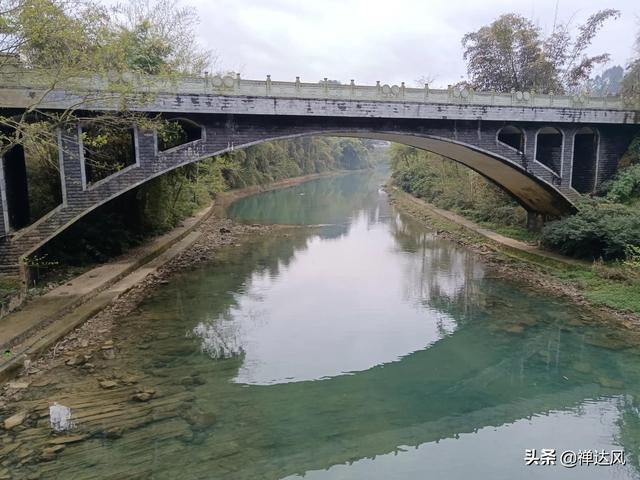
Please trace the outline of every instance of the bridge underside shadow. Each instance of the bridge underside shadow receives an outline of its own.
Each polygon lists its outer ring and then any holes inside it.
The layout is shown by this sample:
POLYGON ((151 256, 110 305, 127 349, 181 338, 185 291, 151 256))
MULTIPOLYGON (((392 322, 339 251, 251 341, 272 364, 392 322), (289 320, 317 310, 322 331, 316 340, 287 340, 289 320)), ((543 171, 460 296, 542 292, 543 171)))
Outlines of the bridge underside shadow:
MULTIPOLYGON (((520 145, 513 146, 499 140, 501 130, 508 126, 504 122, 406 119, 273 116, 269 115, 223 115, 193 114, 185 116, 187 121, 201 127, 201 137, 161 152, 156 132, 135 129, 135 163, 108 177, 90 185, 86 181, 81 127, 61 131, 59 136, 60 166, 63 195, 62 205, 28 227, 12 232, 6 222, 0 244, 0 273, 17 275, 21 269, 19 259, 32 253, 79 219, 101 205, 138 186, 173 169, 236 149, 243 148, 263 142, 305 136, 322 135, 343 136, 387 140, 430 151, 466 165, 501 187, 530 212, 556 217, 572 212, 574 208, 572 202, 579 194, 571 188, 572 139, 578 129, 561 125, 564 137, 560 149, 553 150, 560 160, 558 172, 535 159, 535 141, 540 125, 536 123, 523 124, 518 127, 522 134, 520 145)), ((599 156, 618 157, 626 150, 630 133, 618 126, 613 127, 601 126, 599 156)), ((615 166, 602 163, 597 178, 604 179, 615 171, 615 166)), ((2 214, 7 218, 5 207, 2 214)))

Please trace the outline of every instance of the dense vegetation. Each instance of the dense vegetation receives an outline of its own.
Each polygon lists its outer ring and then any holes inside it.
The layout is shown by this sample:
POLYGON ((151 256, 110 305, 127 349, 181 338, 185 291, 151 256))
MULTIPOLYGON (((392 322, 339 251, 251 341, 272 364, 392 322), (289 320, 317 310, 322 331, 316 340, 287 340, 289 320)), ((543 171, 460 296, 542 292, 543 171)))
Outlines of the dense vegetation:
POLYGON ((616 260, 625 259, 632 260, 637 254, 640 247, 640 212, 638 208, 640 204, 640 162, 621 169, 614 179, 604 184, 600 195, 585 199, 578 204, 578 212, 574 215, 550 223, 543 229, 542 242, 548 247, 564 254, 580 258, 591 259, 616 260))

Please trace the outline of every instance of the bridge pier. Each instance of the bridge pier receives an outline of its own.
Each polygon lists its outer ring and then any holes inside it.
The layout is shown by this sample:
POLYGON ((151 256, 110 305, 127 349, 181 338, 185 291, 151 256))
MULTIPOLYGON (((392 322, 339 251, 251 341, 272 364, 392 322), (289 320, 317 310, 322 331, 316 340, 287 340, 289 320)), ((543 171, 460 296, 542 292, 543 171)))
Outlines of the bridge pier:
POLYGON ((527 211, 527 231, 535 233, 541 231, 544 226, 545 220, 545 216, 538 212, 531 211, 527 211))
POLYGON ((62 185, 62 205, 66 206, 69 201, 77 197, 86 187, 86 179, 83 150, 81 139, 81 129, 80 125, 75 125, 68 128, 59 130, 58 135, 59 155, 60 173, 62 185))

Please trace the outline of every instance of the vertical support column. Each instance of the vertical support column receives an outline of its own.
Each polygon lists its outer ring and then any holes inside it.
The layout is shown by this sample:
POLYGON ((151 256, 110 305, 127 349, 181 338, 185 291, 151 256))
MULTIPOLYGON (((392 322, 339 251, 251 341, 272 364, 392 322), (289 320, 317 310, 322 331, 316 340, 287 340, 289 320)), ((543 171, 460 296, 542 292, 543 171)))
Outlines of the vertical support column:
POLYGON ((522 166, 526 171, 530 171, 531 167, 533 166, 535 157, 536 139, 536 134, 537 130, 534 128, 523 128, 522 130, 525 137, 524 140, 524 155, 521 160, 522 160, 522 166))
POLYGON ((0 157, 0 225, 0 237, 6 236, 10 230, 8 208, 7 198, 6 191, 6 185, 4 171, 4 157, 0 157))
POLYGON ((86 181, 83 148, 81 137, 81 127, 77 125, 67 128, 63 128, 58 131, 59 157, 63 204, 64 205, 71 203, 86 189, 86 181))
POLYGON ((563 150, 561 170, 561 183, 560 185, 563 190, 571 188, 571 177, 573 161, 573 156, 574 138, 576 130, 575 128, 567 127, 562 127, 563 139, 563 150))
POLYGON ((136 126, 134 129, 136 164, 140 167, 143 172, 152 172, 158 165, 154 161, 158 154, 158 150, 157 133, 152 130, 142 130, 136 126))
POLYGON ((527 210, 527 227, 528 231, 533 232, 540 232, 544 225, 544 216, 540 213, 531 210, 527 210))

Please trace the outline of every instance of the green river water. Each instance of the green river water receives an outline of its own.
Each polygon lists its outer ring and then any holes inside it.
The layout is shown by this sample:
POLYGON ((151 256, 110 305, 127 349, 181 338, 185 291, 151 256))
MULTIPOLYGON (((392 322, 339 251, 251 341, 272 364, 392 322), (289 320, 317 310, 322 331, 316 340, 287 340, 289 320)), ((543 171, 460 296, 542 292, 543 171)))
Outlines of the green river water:
POLYGON ((122 322, 115 339, 117 356, 97 363, 98 375, 112 375, 119 385, 111 391, 98 388, 96 377, 65 366, 53 372, 55 382, 32 389, 26 401, 38 405, 57 401, 72 407, 73 434, 84 435, 47 462, 20 453, 52 439, 46 416, 1 441, 20 443, 4 460, 12 478, 109 479, 445 479, 640 479, 638 460, 640 440, 640 348, 625 334, 566 303, 513 284, 487 269, 481 259, 393 209, 379 185, 383 181, 376 171, 322 179, 240 200, 230 208, 230 215, 247 222, 314 225, 277 232, 222 251, 216 259, 174 276, 122 322), (560 455, 565 451, 624 451, 626 464, 561 466, 560 455), (525 450, 556 449, 556 465, 526 465, 525 450), (145 403, 130 402, 127 396, 140 384, 158 391, 155 398, 145 403))

